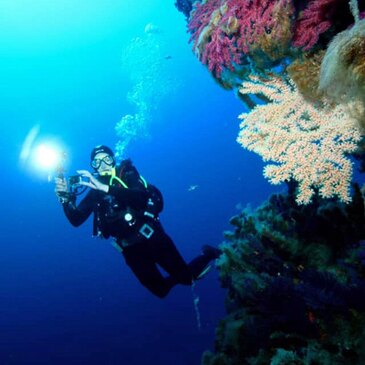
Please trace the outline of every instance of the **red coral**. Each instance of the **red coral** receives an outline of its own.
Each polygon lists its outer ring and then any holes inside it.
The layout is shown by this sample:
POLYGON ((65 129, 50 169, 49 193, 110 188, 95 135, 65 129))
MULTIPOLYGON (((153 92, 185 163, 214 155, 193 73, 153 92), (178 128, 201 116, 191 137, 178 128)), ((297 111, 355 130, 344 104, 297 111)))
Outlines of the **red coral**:
POLYGON ((293 12, 292 0, 280 0, 276 1, 266 0, 209 0, 202 4, 197 4, 192 14, 187 28, 192 34, 190 41, 194 41, 193 48, 202 63, 207 64, 210 71, 219 78, 224 69, 234 70, 235 66, 241 64, 248 56, 252 57, 258 49, 261 58, 266 57, 273 60, 278 58, 279 48, 287 46, 291 37, 291 16, 293 12))
MULTIPOLYGON (((201 3, 197 1, 194 9, 191 13, 188 25, 188 29, 191 34, 190 42, 193 42, 193 49, 201 62, 207 65, 213 76, 222 81, 226 74, 222 75, 223 70, 230 70, 239 77, 254 68, 261 71, 265 68, 269 69, 286 57, 290 59, 299 55, 293 48, 300 48, 304 51, 308 51, 314 47, 323 49, 335 34, 347 28, 354 20, 349 8, 348 0, 289 0, 206 0, 201 3)), ((364 15, 364 9, 360 6, 360 14, 364 15)))
MULTIPOLYGON (((344 0, 310 0, 307 6, 300 14, 297 21, 293 39, 293 46, 302 48, 305 50, 309 50, 318 42, 320 35, 327 31, 334 23, 335 14, 338 7, 344 3, 344 0)), ((344 5, 348 8, 347 4, 344 5)))
POLYGON ((193 48, 196 47, 199 37, 204 28, 209 25, 212 14, 215 10, 219 8, 223 0, 210 0, 203 3, 195 3, 195 8, 191 14, 188 24, 188 31, 192 34, 189 41, 190 42, 194 40, 193 48))
POLYGON ((257 43, 262 43, 262 38, 270 38, 269 36, 274 30, 275 34, 275 38, 279 43, 283 36, 286 37, 287 28, 288 24, 279 24, 279 17, 285 13, 286 19, 286 22, 292 14, 294 9, 291 0, 280 0, 276 1, 268 0, 255 0, 242 2, 238 0, 232 0, 235 2, 241 4, 237 16, 240 20, 240 32, 241 36, 239 40, 239 45, 245 53, 249 53, 250 48, 257 43))
POLYGON ((202 57, 202 63, 207 64, 210 71, 214 73, 219 78, 225 67, 226 68, 232 71, 235 69, 232 63, 240 64, 240 54, 235 44, 234 39, 230 39, 227 37, 221 37, 218 32, 214 32, 212 36, 212 41, 206 46, 205 51, 202 57))
POLYGON ((192 34, 190 41, 194 40, 193 48, 199 58, 203 64, 207 64, 210 71, 218 78, 219 78, 224 69, 234 70, 233 63, 240 64, 240 56, 241 52, 237 49, 236 38, 232 33, 233 26, 232 21, 235 9, 230 7, 227 1, 223 0, 210 0, 202 4, 197 4, 196 8, 193 12, 187 28, 192 34))

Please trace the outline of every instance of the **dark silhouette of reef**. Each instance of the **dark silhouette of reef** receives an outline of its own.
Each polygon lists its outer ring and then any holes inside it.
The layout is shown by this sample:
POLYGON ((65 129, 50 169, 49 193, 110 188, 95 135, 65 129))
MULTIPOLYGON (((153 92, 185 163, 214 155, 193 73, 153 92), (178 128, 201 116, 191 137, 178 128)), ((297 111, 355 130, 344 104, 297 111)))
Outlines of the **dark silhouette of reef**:
POLYGON ((226 307, 227 315, 220 323, 216 331, 215 351, 203 354, 203 365, 282 365, 286 364, 325 365, 364 365, 365 353, 365 224, 364 198, 358 185, 353 183, 352 203, 344 204, 334 200, 324 200, 318 197, 308 206, 298 206, 295 202, 295 184, 290 184, 288 194, 276 194, 254 211, 247 209, 231 219, 234 231, 225 233, 226 242, 221 245, 223 253, 217 262, 222 286, 227 289, 226 307))
POLYGON ((176 8, 185 15, 186 18, 188 19, 190 15, 190 13, 193 7, 194 0, 176 0, 175 5, 176 8))

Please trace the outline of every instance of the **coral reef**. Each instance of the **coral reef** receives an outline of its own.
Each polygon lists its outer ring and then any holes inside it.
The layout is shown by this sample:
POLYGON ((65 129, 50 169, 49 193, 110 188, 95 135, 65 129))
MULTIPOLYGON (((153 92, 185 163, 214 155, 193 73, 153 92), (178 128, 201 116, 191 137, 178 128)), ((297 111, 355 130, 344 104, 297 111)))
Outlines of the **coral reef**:
POLYGON ((346 204, 316 198, 308 206, 298 206, 295 202, 293 192, 295 188, 291 186, 287 195, 273 195, 270 200, 253 212, 245 210, 238 216, 232 218, 231 223, 235 228, 234 232, 225 232, 226 241, 221 247, 223 254, 217 262, 222 284, 228 291, 226 302, 227 316, 220 323, 216 332, 215 352, 205 352, 203 359, 203 365, 240 365, 295 364, 312 365, 316 364, 361 365, 365 354, 363 344, 365 340, 365 288, 364 245, 365 231, 364 200, 359 188, 355 184, 352 203, 346 204))
POLYGON ((319 90, 320 67, 324 56, 325 50, 321 50, 313 54, 307 54, 302 57, 297 59, 290 64, 287 68, 287 72, 289 77, 293 80, 298 90, 303 97, 310 102, 317 103, 323 99, 324 93, 319 90))
MULTIPOLYGON (((243 100, 250 109, 249 113, 241 114, 241 130, 237 140, 244 147, 261 155, 265 161, 275 162, 265 167, 264 174, 273 184, 293 180, 298 181, 297 203, 308 204, 316 191, 322 196, 329 198, 336 196, 343 202, 348 202, 350 198, 349 188, 352 178, 352 161, 346 156, 356 153, 359 159, 364 160, 359 156, 365 152, 359 145, 365 130, 365 20, 360 20, 361 16, 357 1, 351 0, 348 7, 355 23, 351 28, 338 34, 331 43, 326 52, 322 50, 304 55, 292 62, 281 75, 266 72, 266 76, 247 75, 238 92, 244 95, 243 100), (253 95, 264 99, 264 105, 255 105, 253 95)), ((325 11, 331 3, 340 5, 340 1, 330 0, 311 1, 303 14, 308 10, 307 19, 309 23, 316 21, 314 14, 311 19, 308 14, 314 12, 318 19, 322 19, 325 12, 328 18, 333 19, 333 11, 339 8, 333 7, 329 13, 325 11)))
POLYGON ((236 91, 248 110, 242 114, 238 141, 243 147, 260 155, 267 164, 263 174, 273 184, 285 182, 288 186, 288 193, 275 195, 254 211, 247 209, 231 219, 234 231, 225 233, 226 241, 220 246, 223 253, 217 262, 222 286, 227 289, 226 307, 227 316, 221 320, 216 332, 215 350, 204 353, 202 363, 207 365, 362 365, 365 357, 365 217, 364 199, 365 185, 361 187, 353 181, 353 167, 356 158, 361 173, 365 171, 365 35, 365 2, 353 0, 202 0, 193 2, 178 0, 187 20, 194 52, 200 61, 207 66, 214 79, 225 89, 236 91))
POLYGON ((271 161, 275 163, 267 165, 264 170, 264 175, 273 184, 294 180, 299 183, 296 201, 300 204, 309 204, 316 189, 322 197, 330 198, 336 196, 345 203, 350 201, 349 189, 352 178, 352 162, 344 156, 349 153, 355 152, 361 139, 361 133, 354 120, 347 115, 341 106, 330 107, 326 105, 313 105, 305 100, 291 80, 285 80, 273 74, 269 80, 255 76, 251 76, 248 81, 242 83, 240 94, 262 94, 268 99, 269 103, 257 105, 248 113, 241 114, 239 118, 243 120, 240 126, 241 130, 237 139, 242 146, 262 156, 264 161, 271 161))
POLYGON ((242 1, 238 0, 211 0, 201 3, 197 3, 191 15, 188 26, 194 51, 203 64, 207 64, 208 68, 217 79, 222 79, 226 70, 234 71, 241 78, 242 67, 252 67, 253 63, 259 69, 271 66, 286 55, 288 46, 292 36, 291 29, 292 25, 291 21, 294 9, 290 0, 281 0, 274 2, 267 0, 242 1))
MULTIPOLYGON (((186 0, 176 6, 185 14, 189 13, 188 25, 194 52, 202 63, 208 66, 209 70, 224 88, 235 87, 237 80, 243 81, 249 72, 264 72, 280 65, 285 72, 285 64, 288 60, 292 61, 304 56, 309 52, 315 52, 326 49, 327 45, 334 35, 344 30, 354 22, 347 0, 280 0, 276 1, 264 0, 214 0, 196 1, 191 9, 186 0)), ((364 11, 364 4, 361 4, 361 10, 364 11)))
POLYGON ((352 163, 347 155, 362 152, 356 147, 365 131, 365 20, 360 20, 365 14, 365 2, 353 0, 277 0, 207 0, 195 2, 188 18, 188 26, 194 51, 201 62, 206 65, 216 81, 224 88, 238 90, 238 95, 250 112, 241 114, 242 123, 238 141, 242 146, 261 155, 265 161, 274 162, 265 168, 264 174, 273 184, 293 180, 299 182, 297 202, 305 204, 310 202, 315 190, 323 197, 336 197, 345 202, 350 201, 349 188, 352 176, 352 163))
POLYGON ((176 0, 175 5, 179 11, 183 13, 186 17, 187 18, 189 18, 190 13, 193 8, 193 6, 194 0, 176 0))
POLYGON ((292 45, 296 47, 302 48, 307 51, 311 49, 315 46, 322 47, 322 45, 318 45, 318 43, 326 44, 333 34, 333 32, 337 32, 342 30, 353 21, 349 11, 348 0, 311 0, 307 2, 307 6, 299 14, 294 32, 292 45), (331 29, 332 27, 332 32, 327 32, 331 29))

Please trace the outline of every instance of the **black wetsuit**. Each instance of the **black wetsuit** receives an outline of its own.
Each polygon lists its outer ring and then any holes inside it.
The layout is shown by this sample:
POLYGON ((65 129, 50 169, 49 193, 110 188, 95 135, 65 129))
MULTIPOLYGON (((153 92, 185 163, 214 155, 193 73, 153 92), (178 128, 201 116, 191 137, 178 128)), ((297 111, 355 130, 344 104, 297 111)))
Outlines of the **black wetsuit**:
MULTIPOLYGON (((178 251, 170 237, 165 233, 157 215, 144 214, 148 209, 149 194, 138 172, 129 160, 125 160, 116 170, 118 176, 128 187, 123 187, 116 179, 109 187, 109 192, 105 193, 91 189, 77 206, 75 199, 63 204, 65 214, 72 225, 78 226, 85 222, 90 215, 94 213, 94 234, 104 238, 113 237, 125 258, 126 262, 142 284, 158 297, 165 297, 173 286, 177 284, 190 285, 208 264, 212 258, 202 254, 188 264, 184 260, 178 251), (170 275, 165 278, 159 270, 157 264, 170 275), (129 220, 124 219, 127 213, 129 220)), ((99 180, 104 183, 109 184, 110 177, 100 177, 99 180)))

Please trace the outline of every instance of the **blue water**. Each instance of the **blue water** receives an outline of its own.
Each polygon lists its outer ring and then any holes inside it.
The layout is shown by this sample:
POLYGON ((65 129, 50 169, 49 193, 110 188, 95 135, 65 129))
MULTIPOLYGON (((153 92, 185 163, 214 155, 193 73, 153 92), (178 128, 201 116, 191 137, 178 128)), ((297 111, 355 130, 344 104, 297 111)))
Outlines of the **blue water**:
MULTIPOLYGON (((191 288, 178 286, 163 300, 156 298, 141 286, 125 264, 122 256, 107 242, 91 238, 91 220, 76 230, 68 223, 54 194, 54 187, 45 174, 36 173, 35 167, 20 162, 19 155, 28 132, 36 125, 40 126, 39 139, 55 139, 68 150, 67 174, 81 168, 88 168, 90 149, 100 143, 112 146, 118 141, 114 127, 124 114, 135 112, 125 96, 134 86, 121 64, 122 51, 134 37, 143 36, 146 23, 156 24, 161 31, 158 37, 166 44, 169 66, 177 89, 160 100, 148 126, 150 136, 131 143, 127 151, 142 175, 161 189, 165 198, 165 209, 161 217, 164 226, 186 260, 190 260, 199 252, 201 244, 219 245, 223 240, 223 231, 230 228, 229 219, 248 203, 255 207, 275 189, 262 177, 262 163, 259 157, 242 149, 235 141, 239 123, 237 117, 245 108, 233 93, 221 89, 195 57, 188 42, 183 15, 176 10, 172 0, 45 1, 2 0, 0 6, 0 108, 1 122, 0 145, 1 160, 0 301, 0 364, 115 364, 138 365, 150 364, 171 365, 199 364, 202 352, 214 347, 214 331, 219 319, 223 317, 225 292, 218 281, 218 274, 215 270, 197 284, 196 291, 199 296, 202 328, 198 330, 191 288)), ((157 74, 155 87, 160 88, 157 74)))

